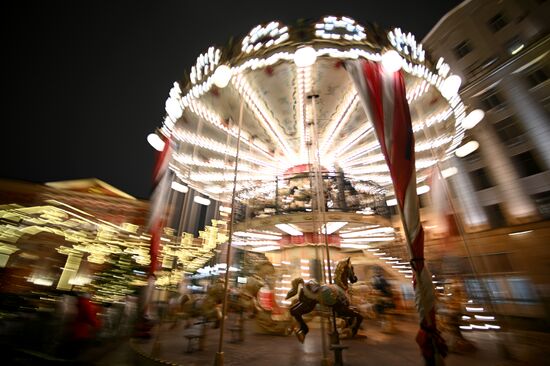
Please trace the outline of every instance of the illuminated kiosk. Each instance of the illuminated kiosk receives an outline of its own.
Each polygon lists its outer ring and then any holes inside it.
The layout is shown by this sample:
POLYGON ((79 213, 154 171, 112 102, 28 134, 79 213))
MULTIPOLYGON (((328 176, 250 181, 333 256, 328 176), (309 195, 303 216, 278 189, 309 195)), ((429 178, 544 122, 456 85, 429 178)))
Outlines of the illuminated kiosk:
MULTIPOLYGON (((276 22, 256 26, 243 38, 234 41, 224 48, 211 47, 198 58, 186 80, 175 83, 166 102, 166 114, 163 125, 156 133, 172 144, 170 167, 173 179, 222 204, 219 215, 230 222, 231 246, 264 253, 280 272, 275 287, 278 306, 289 305, 284 300, 290 277, 315 278, 322 282, 330 282, 333 274, 327 265, 349 256, 358 264, 366 257, 379 259, 380 263, 400 264, 407 261, 403 242, 395 232, 389 218, 389 207, 395 202, 391 178, 372 125, 361 105, 359 96, 345 66, 347 60, 364 59, 382 63, 388 69, 403 68, 416 146, 417 191, 419 195, 430 190, 426 182, 434 167, 439 167, 461 143, 468 111, 457 93, 461 79, 452 73, 443 59, 432 62, 412 35, 397 29, 386 31, 370 25, 360 25, 350 18, 328 16, 318 20, 289 26, 276 22)), ((402 278, 410 278, 410 267, 403 265, 402 278)))

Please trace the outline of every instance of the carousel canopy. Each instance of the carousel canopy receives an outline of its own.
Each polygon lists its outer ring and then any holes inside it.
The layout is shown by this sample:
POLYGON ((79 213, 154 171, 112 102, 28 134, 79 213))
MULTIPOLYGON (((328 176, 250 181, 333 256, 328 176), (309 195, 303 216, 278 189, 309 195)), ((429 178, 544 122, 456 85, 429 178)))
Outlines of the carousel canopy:
POLYGON ((464 134, 461 123, 466 115, 466 108, 457 93, 461 79, 450 73, 449 67, 442 58, 433 64, 414 36, 397 28, 386 32, 371 25, 362 26, 350 18, 327 16, 315 22, 302 22, 291 27, 275 22, 256 26, 244 37, 223 48, 211 47, 199 57, 186 80, 175 83, 166 102, 166 117, 158 133, 169 136, 176 147, 171 162, 171 168, 180 180, 204 194, 226 202, 232 193, 234 164, 237 154, 237 137, 241 139, 237 177, 237 191, 247 191, 249 196, 275 191, 276 180, 298 166, 310 164, 315 153, 325 170, 343 172, 347 178, 357 182, 370 182, 385 188, 391 193, 391 179, 372 126, 359 102, 359 98, 342 61, 360 58, 383 62, 385 67, 403 69, 406 76, 406 84, 416 142, 416 163, 418 182, 424 181, 430 168, 460 144, 464 134), (240 136, 239 123, 242 119, 240 136))

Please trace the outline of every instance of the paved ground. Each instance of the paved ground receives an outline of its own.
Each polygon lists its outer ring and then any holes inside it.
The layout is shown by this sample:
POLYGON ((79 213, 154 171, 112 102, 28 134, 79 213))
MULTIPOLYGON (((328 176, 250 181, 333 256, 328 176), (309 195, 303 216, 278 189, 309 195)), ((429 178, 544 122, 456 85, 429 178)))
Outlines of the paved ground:
MULTIPOLYGON (((229 331, 225 336, 224 349, 225 365, 259 365, 263 366, 280 365, 320 366, 323 355, 320 329, 312 329, 304 343, 300 344, 294 335, 285 337, 260 334, 254 332, 253 320, 247 320, 245 326, 245 340, 241 343, 232 343, 229 331)), ((380 326, 372 320, 366 323, 366 338, 343 340, 343 344, 350 347, 344 351, 344 364, 348 366, 371 365, 424 365, 414 338, 418 327, 413 319, 398 319, 396 323, 397 331, 390 334, 382 332, 380 326)), ((547 336, 523 334, 520 338, 516 335, 504 343, 504 333, 487 332, 483 333, 470 333, 466 336, 476 344, 477 350, 463 354, 451 353, 447 358, 446 366, 541 365, 550 359, 550 353, 546 349, 549 340, 547 336), (510 345, 503 350, 502 344, 510 345)), ((204 350, 187 353, 187 341, 184 336, 185 330, 179 326, 171 330, 166 324, 158 335, 147 341, 132 340, 131 348, 144 356, 178 365, 195 366, 212 365, 218 345, 219 330, 207 329, 204 350)))

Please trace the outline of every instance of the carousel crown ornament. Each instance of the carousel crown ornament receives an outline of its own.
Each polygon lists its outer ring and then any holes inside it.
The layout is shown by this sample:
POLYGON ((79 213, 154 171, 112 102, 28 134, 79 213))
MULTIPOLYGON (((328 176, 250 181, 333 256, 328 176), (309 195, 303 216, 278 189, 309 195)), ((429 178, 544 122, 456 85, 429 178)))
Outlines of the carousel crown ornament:
MULTIPOLYGON (((229 222, 229 246, 284 257, 284 252, 303 247, 326 247, 320 258, 329 264, 314 277, 332 287, 331 256, 342 258, 340 251, 357 252, 403 246, 391 224, 389 206, 396 205, 403 218, 404 236, 413 264, 406 270, 415 273, 417 280, 426 278, 423 262, 423 232, 419 220, 417 195, 429 191, 428 178, 439 165, 448 162, 462 141, 465 129, 473 127, 483 117, 481 111, 470 113, 458 94, 461 82, 442 58, 433 62, 413 35, 398 28, 387 31, 370 24, 362 25, 348 17, 327 16, 317 21, 303 21, 291 27, 276 21, 256 26, 245 36, 225 47, 211 47, 198 57, 187 78, 174 83, 166 103, 166 115, 158 133, 174 143, 168 162, 174 180, 215 201, 222 202, 218 214, 229 222)), ((430 320, 433 304, 426 282, 421 280, 420 311, 423 321, 421 346, 426 357, 430 357, 432 340, 438 341, 435 323, 430 320)), ((315 292, 312 284, 301 291, 302 307, 309 301, 322 301, 306 294, 315 292)), ((293 313, 299 322, 302 335, 307 334, 307 325, 298 319, 305 309, 293 313)), ((380 251, 381 258, 397 262, 403 260, 380 251)))

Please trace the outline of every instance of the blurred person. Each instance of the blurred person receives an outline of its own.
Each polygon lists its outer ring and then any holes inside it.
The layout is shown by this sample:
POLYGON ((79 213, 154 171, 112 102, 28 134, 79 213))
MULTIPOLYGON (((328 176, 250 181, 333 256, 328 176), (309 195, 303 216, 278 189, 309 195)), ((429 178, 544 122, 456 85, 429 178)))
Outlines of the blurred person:
POLYGON ((95 335, 100 329, 101 323, 97 316, 97 307, 91 302, 89 293, 78 293, 76 301, 76 315, 70 327, 70 337, 66 345, 67 349, 67 354, 71 359, 81 361, 85 359, 93 343, 95 335))
POLYGON ((101 329, 98 335, 100 338, 105 339, 112 338, 117 336, 119 330, 119 326, 118 322, 120 318, 120 313, 122 309, 114 304, 108 303, 104 303, 101 310, 100 317, 101 329))
POLYGON ((375 291, 376 298, 374 308, 375 312, 380 320, 382 329, 385 332, 392 332, 395 330, 393 318, 387 311, 395 308, 395 304, 393 298, 393 293, 391 285, 386 279, 383 274, 383 270, 379 267, 375 269, 375 273, 372 282, 372 286, 375 291))
POLYGON ((457 280, 451 279, 445 286, 445 296, 441 297, 441 301, 443 308, 441 312, 442 328, 447 331, 451 337, 450 342, 450 350, 456 352, 463 352, 475 350, 475 345, 470 341, 464 337, 461 331, 460 326, 462 322, 463 310, 463 306, 467 301, 466 294, 462 284, 457 280))
POLYGON ((120 316, 118 324, 118 335, 124 337, 129 336, 134 328, 136 320, 137 320, 138 300, 136 296, 132 295, 126 295, 122 308, 120 312, 120 316))
POLYGON ((72 336, 72 325, 75 321, 77 312, 76 301, 76 293, 72 291, 65 292, 61 292, 56 302, 54 311, 55 313, 56 324, 55 329, 50 335, 52 339, 54 348, 53 352, 57 354, 63 354, 65 346, 64 342, 72 336))

